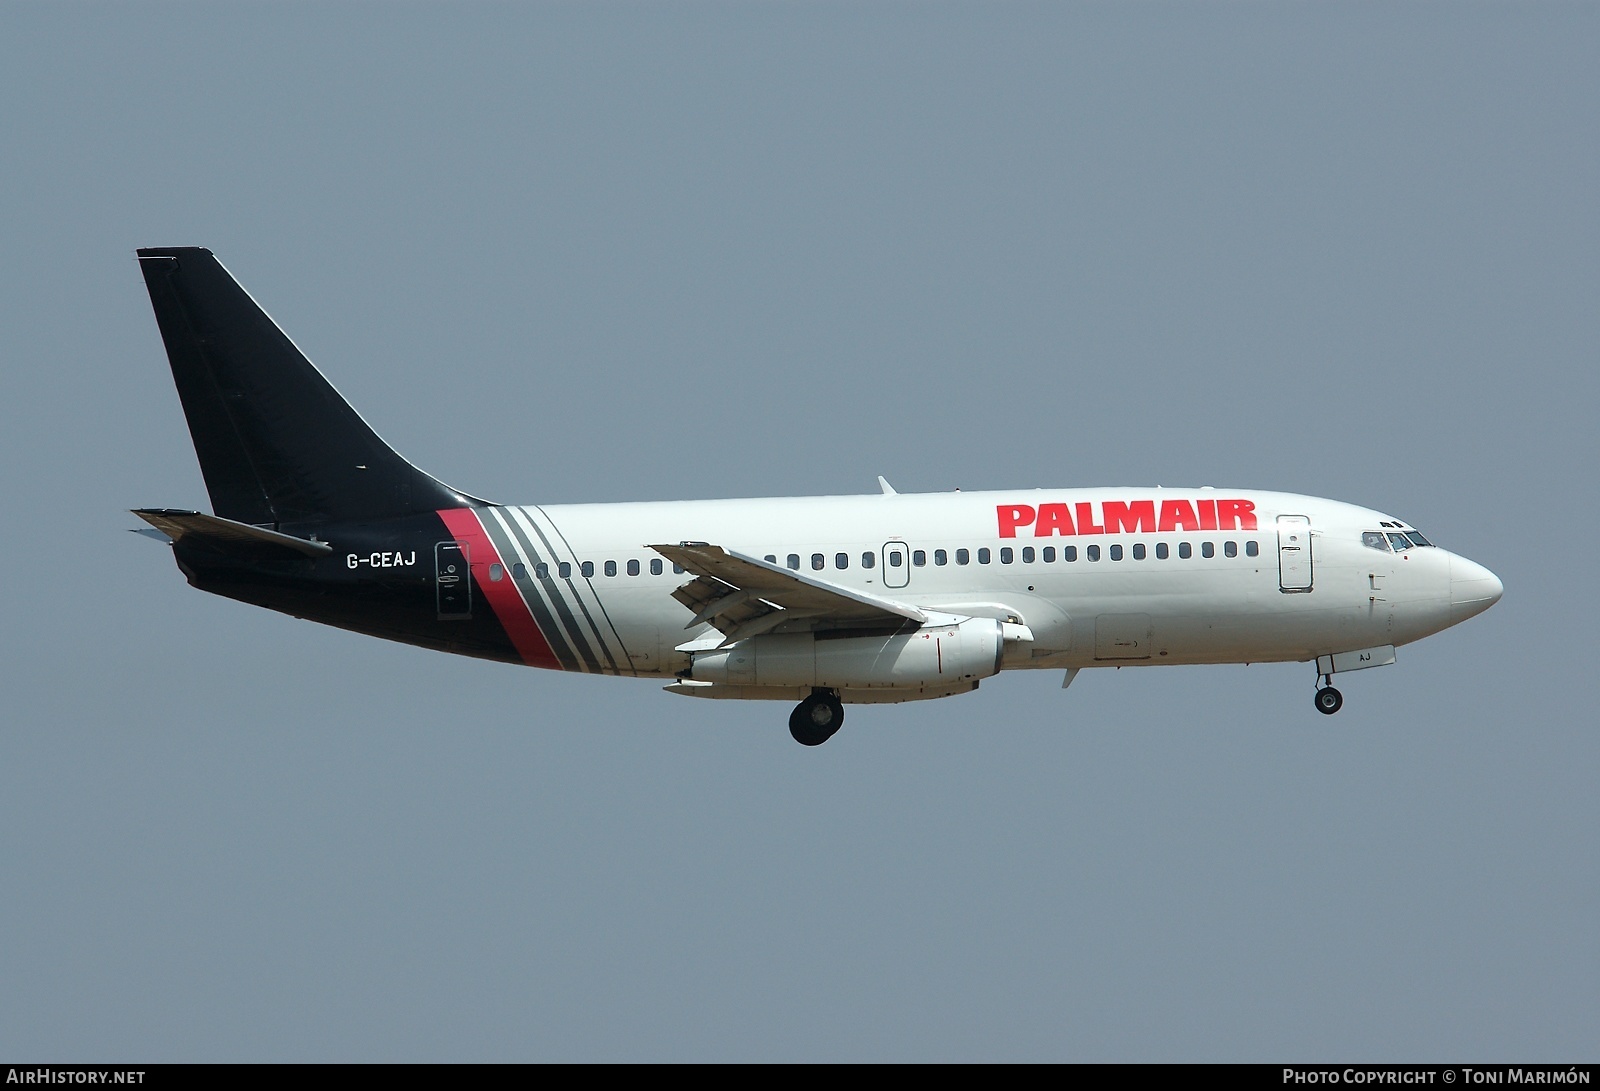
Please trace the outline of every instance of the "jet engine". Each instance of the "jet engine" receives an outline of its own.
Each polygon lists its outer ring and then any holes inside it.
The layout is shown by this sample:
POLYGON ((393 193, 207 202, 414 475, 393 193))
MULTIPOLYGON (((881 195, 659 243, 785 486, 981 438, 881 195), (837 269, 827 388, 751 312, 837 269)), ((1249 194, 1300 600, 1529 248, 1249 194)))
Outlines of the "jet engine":
POLYGON ((956 683, 993 676, 998 672, 1008 643, 1033 639, 1026 627, 986 618, 965 618, 945 624, 930 624, 908 632, 868 636, 850 630, 760 635, 728 647, 694 654, 689 677, 698 681, 757 686, 807 686, 834 689, 874 687, 913 687, 956 683))

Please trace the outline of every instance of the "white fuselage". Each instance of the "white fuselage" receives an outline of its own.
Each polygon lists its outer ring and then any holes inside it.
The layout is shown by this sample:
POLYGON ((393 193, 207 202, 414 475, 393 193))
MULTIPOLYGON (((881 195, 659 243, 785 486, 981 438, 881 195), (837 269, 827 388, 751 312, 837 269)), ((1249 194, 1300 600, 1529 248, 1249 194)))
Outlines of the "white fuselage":
MULTIPOLYGON (((672 679, 686 670, 696 641, 713 647, 716 636, 671 594, 692 577, 663 562, 651 543, 705 542, 794 569, 815 580, 947 614, 1018 621, 1031 632, 1031 642, 1006 652, 1006 668, 1298 661, 1359 649, 1405 644, 1446 628, 1489 607, 1500 596, 1500 582, 1485 568, 1437 547, 1393 548, 1409 526, 1378 511, 1310 496, 1222 489, 1101 488, 1088 489, 503 507, 486 509, 479 516, 501 544, 502 579, 515 579, 554 649, 571 669, 672 679)), ((476 557, 472 566, 480 583, 492 577, 476 557)))

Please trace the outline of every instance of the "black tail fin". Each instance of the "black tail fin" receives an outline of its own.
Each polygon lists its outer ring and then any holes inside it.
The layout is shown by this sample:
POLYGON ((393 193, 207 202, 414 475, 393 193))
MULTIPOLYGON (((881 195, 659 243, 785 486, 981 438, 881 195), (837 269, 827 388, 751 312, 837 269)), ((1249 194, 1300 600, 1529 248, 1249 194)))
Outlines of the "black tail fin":
POLYGON ((214 257, 203 247, 141 249, 137 252, 215 514, 237 522, 255 525, 385 517, 485 503, 455 491, 411 465, 380 439, 214 257))

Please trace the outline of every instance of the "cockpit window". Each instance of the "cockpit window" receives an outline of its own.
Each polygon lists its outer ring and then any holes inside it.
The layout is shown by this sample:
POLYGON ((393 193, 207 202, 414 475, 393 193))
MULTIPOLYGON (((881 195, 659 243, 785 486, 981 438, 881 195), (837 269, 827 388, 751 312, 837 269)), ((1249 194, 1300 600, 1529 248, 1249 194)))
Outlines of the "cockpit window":
POLYGON ((1404 532, 1414 545, 1421 547, 1431 547, 1432 543, 1427 540, 1418 532, 1413 530, 1404 532))
POLYGON ((1400 552, 1410 548, 1412 544, 1404 534, 1396 532, 1389 532, 1388 538, 1395 551, 1400 552))
POLYGON ((1362 544, 1366 547, 1386 552, 1390 550, 1388 540, 1383 532, 1377 531, 1363 531, 1362 536, 1362 544))

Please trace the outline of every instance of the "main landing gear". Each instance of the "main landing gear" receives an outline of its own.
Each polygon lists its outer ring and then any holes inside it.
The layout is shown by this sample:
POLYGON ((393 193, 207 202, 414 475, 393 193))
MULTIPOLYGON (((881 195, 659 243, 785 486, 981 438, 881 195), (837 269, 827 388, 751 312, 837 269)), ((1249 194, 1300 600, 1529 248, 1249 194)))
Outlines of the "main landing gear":
POLYGON ((800 702, 791 714, 789 724, 791 734, 796 741, 805 746, 816 746, 825 742, 835 734, 844 721, 844 707, 834 691, 816 688, 810 696, 800 702))
MULTIPOLYGON (((1341 692, 1328 684, 1324 685, 1316 690, 1314 700, 1315 706, 1319 712, 1325 715, 1331 715, 1338 712, 1342 706, 1343 700, 1341 692)), ((1325 683, 1330 680, 1330 676, 1324 674, 1321 680, 1325 683)))

